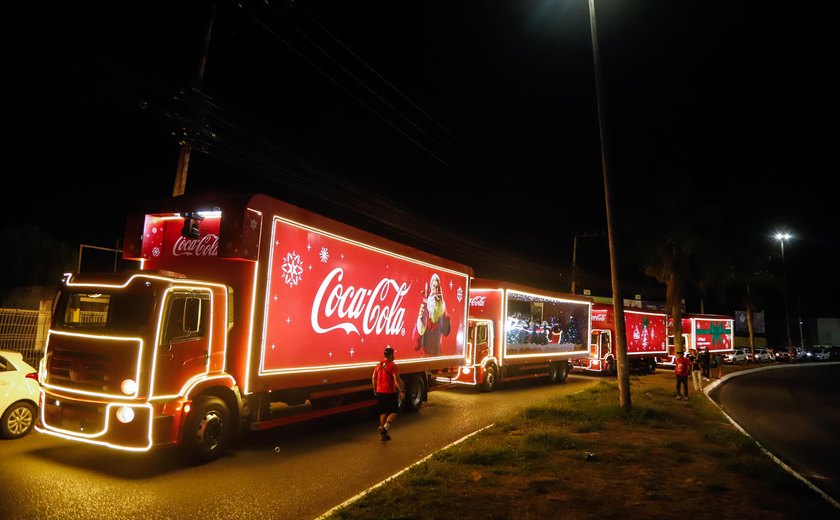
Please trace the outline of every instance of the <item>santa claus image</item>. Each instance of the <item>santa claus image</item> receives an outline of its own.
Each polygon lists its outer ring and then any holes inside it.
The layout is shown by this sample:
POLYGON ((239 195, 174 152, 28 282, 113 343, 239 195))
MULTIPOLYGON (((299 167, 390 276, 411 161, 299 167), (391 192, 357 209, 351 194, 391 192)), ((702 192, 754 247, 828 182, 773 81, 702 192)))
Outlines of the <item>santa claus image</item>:
POLYGON ((446 309, 442 294, 440 279, 437 274, 433 274, 429 283, 423 293, 424 299, 420 306, 416 327, 413 334, 416 351, 420 351, 423 356, 440 356, 441 337, 449 335, 451 327, 449 316, 446 309))

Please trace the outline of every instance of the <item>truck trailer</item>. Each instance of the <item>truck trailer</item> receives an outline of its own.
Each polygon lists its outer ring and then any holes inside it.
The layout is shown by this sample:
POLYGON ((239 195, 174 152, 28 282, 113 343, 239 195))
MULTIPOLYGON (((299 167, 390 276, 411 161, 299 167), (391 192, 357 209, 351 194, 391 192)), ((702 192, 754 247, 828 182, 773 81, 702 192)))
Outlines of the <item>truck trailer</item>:
MULTIPOLYGON (((683 345, 686 350, 695 349, 699 352, 708 351, 712 358, 721 356, 734 350, 734 317, 714 314, 692 314, 683 314, 681 322, 682 326, 683 345)), ((669 316, 668 327, 668 351, 658 359, 658 364, 674 366, 674 340, 673 321, 669 316)))
POLYGON ((477 278, 472 281, 469 296, 469 322, 466 363, 457 369, 455 377, 438 376, 437 382, 477 386, 484 391, 492 391, 500 382, 531 378, 543 378, 552 383, 564 382, 571 369, 570 361, 587 355, 586 341, 588 337, 592 302, 590 298, 552 292, 507 282, 477 278))
MULTIPOLYGON (((625 307, 623 311, 624 315, 627 358, 630 369, 644 373, 651 373, 655 371, 658 358, 667 354, 667 333, 668 315, 663 312, 637 310, 625 307)), ((614 306, 607 304, 594 304, 592 312, 592 328, 588 357, 573 359, 573 366, 582 370, 613 375, 617 374, 617 360, 614 348, 616 329, 614 306)))
POLYGON ((436 378, 453 375, 465 362, 471 268, 392 241, 261 194, 175 197, 129 217, 122 257, 140 261, 140 269, 122 274, 67 274, 57 294, 41 369, 40 432, 72 440, 128 451, 144 451, 163 446, 179 446, 197 461, 213 460, 238 437, 246 433, 376 404, 370 378, 386 347, 393 347, 406 390, 403 411, 419 410, 436 378))

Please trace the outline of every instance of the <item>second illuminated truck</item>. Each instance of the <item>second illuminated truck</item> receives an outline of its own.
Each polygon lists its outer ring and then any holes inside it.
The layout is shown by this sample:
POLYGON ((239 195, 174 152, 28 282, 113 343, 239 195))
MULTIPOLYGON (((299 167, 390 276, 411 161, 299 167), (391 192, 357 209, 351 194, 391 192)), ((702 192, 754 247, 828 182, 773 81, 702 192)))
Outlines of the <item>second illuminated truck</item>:
POLYGON ((474 278, 469 292, 469 329, 467 339, 466 365, 459 368, 453 379, 438 375, 438 382, 477 386, 485 391, 492 391, 499 382, 523 379, 543 378, 552 383, 563 382, 571 370, 571 362, 587 355, 587 342, 589 337, 592 301, 588 298, 533 288, 509 282, 474 278))
POLYGON ((214 459, 238 434, 374 404, 370 374, 387 346, 392 346, 407 390, 404 410, 420 408, 435 377, 451 375, 465 362, 471 268, 434 256, 262 195, 220 196, 174 198, 129 219, 123 257, 141 261, 140 271, 105 275, 68 274, 58 294, 41 371, 40 432, 77 441, 130 451, 145 451, 159 446, 180 445, 198 461, 214 459))

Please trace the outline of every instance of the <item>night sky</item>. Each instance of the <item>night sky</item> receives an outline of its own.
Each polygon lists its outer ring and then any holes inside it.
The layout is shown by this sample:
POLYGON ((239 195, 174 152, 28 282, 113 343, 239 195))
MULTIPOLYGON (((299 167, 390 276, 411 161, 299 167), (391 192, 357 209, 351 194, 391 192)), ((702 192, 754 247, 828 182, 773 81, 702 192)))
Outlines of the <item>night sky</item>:
MULTIPOLYGON (((476 267, 477 275, 517 278, 568 291, 574 236, 606 231, 593 53, 587 1, 478 0, 460 1, 218 1, 201 90, 205 105, 193 91, 208 2, 5 2, 1 9, 5 72, 2 167, 6 226, 37 225, 61 242, 111 246, 121 238, 127 207, 172 195, 181 129, 205 106, 187 181, 187 194, 233 190, 262 192, 476 267)), ((771 234, 782 229, 795 234, 785 251, 791 317, 838 316, 835 263, 839 249, 834 191, 837 110, 833 18, 816 4, 805 9, 776 2, 601 1, 596 4, 608 170, 627 272, 626 293, 658 299, 635 264, 637 245, 680 229, 716 240, 697 254, 727 257, 736 247, 750 250, 759 268, 777 281, 755 295, 771 328, 782 319, 780 247, 771 234)), ((578 239, 578 288, 598 288, 610 279, 606 240, 597 236, 578 239)), ((722 296, 706 296, 706 311, 729 313, 742 306, 737 288, 722 296)), ((689 311, 699 311, 699 296, 690 293, 689 311)))

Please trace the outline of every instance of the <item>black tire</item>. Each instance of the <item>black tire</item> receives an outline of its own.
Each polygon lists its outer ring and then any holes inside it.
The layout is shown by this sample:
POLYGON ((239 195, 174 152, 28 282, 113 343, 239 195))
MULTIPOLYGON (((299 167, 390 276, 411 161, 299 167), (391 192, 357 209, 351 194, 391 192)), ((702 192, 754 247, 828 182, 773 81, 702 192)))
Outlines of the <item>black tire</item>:
POLYGON ((411 376, 404 382, 405 392, 405 396, 401 403, 401 411, 406 412, 415 412, 419 411, 425 398, 426 386, 422 377, 415 376, 411 376))
POLYGON ((655 359, 649 359, 647 365, 647 369, 648 373, 652 374, 655 373, 656 369, 656 364, 655 359))
POLYGON ((568 361, 564 361, 559 363, 560 376, 559 381, 561 383, 565 382, 568 376, 572 369, 571 365, 568 361))
POLYGON ((568 375, 569 367, 567 362, 561 362, 555 362, 551 363, 549 367, 548 380, 550 384, 556 384, 561 383, 565 381, 568 375))
POLYGON ((31 432, 35 424, 37 416, 37 407, 30 403, 25 401, 21 401, 11 405, 2 416, 0 427, 0 434, 3 438, 12 439, 19 438, 24 436, 31 432))
POLYGON ((199 396, 192 404, 192 409, 187 417, 184 430, 183 445, 187 457, 194 462, 202 463, 217 459, 226 449, 232 436, 231 417, 227 404, 220 398, 213 396, 199 396))
POLYGON ((497 369, 495 365, 490 365, 486 367, 484 373, 484 377, 481 386, 481 390, 484 392, 492 392, 495 388, 498 382, 497 369))

